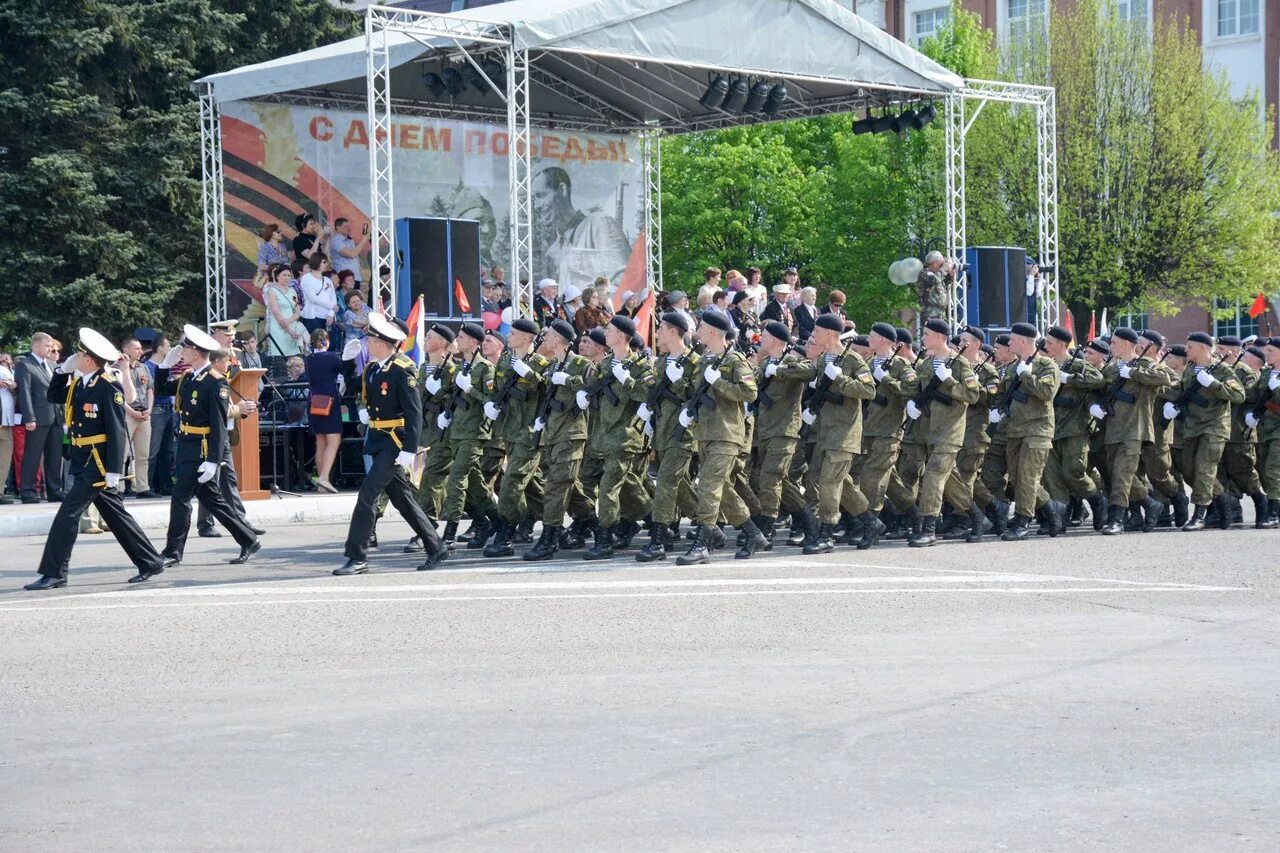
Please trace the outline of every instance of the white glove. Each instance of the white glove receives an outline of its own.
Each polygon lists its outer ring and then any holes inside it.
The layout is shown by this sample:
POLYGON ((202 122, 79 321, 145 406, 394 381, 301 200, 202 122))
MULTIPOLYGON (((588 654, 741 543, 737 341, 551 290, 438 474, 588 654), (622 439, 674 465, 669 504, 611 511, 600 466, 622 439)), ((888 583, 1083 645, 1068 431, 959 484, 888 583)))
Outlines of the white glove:
POLYGON ((1030 371, 1031 367, 1029 363, 1024 361, 1020 360, 1017 365, 1016 370, 1017 374, 1020 375, 1024 374, 1030 371))
POLYGON ((199 483, 206 483, 213 479, 218 470, 218 465, 210 461, 204 461, 198 467, 199 476, 197 477, 199 483))
POLYGON ((532 370, 526 362, 519 358, 515 358, 512 362, 512 369, 521 377, 527 376, 532 370))
POLYGON ((939 381, 943 382, 952 377, 952 371, 945 363, 936 365, 934 372, 939 381))
POLYGON ((1089 407, 1089 412, 1096 420, 1103 420, 1106 416, 1106 412, 1099 404, 1095 403, 1089 407))
POLYGON ((590 401, 587 392, 584 390, 579 390, 576 392, 575 399, 577 404, 580 409, 585 411, 589 406, 590 401))
POLYGON ((719 368, 713 364, 712 366, 708 366, 704 372, 704 379, 709 385, 713 385, 721 378, 719 368))
POLYGON ((816 378, 814 379, 807 383, 807 384, 810 389, 815 389, 816 391, 816 378))
POLYGON ((1280 372, 1273 371, 1268 381, 1268 388, 1273 391, 1280 387, 1280 372))
POLYGON ((468 393, 472 390, 473 384, 470 374, 460 371, 456 375, 455 380, 456 384, 462 389, 464 393, 468 393))
POLYGON ((989 412, 988 420, 990 424, 998 424, 1004 420, 1004 415, 1000 412, 998 408, 991 408, 989 412))
POLYGON ((1179 414, 1178 408, 1171 402, 1165 402, 1162 409, 1164 418, 1169 421, 1175 420, 1179 414))
POLYGON ((336 383, 339 397, 346 395, 346 386, 345 377, 341 374, 336 375, 336 383))
POLYGON ((424 382, 427 392, 433 395, 439 392, 442 386, 441 380, 436 376, 431 376, 424 382))
POLYGON ((367 409, 361 407, 358 411, 358 418, 360 423, 367 426, 371 420, 367 409))
POLYGON ((1203 387, 1207 388, 1217 383, 1218 380, 1212 375, 1208 369, 1205 369, 1196 374, 1196 379, 1203 387))
POLYGON ((653 427, 650 423, 646 421, 643 428, 643 432, 646 437, 652 438, 654 434, 653 427))
POLYGON ((395 461, 395 465, 408 470, 412 465, 415 458, 415 454, 408 451, 401 450, 397 455, 395 461))
POLYGON ((362 350, 362 345, 360 340, 356 339, 347 342, 342 351, 342 360, 347 361, 355 360, 362 350))
POLYGON ((678 421, 681 426, 687 429, 693 424, 693 418, 687 409, 682 408, 678 416, 678 421))
POLYGON ((652 411, 646 402, 640 405, 637 410, 637 416, 646 423, 649 423, 652 417, 652 411))
POLYGON ((888 370, 882 365, 878 365, 873 368, 873 375, 876 381, 882 381, 888 374, 888 370))
POLYGON ((612 374, 619 383, 626 385, 632 381, 632 377, 624 364, 620 362, 614 362, 611 369, 612 374))
POLYGON ((106 488, 111 489, 116 489, 121 479, 121 475, 117 473, 106 473, 105 478, 106 488))
POLYGON ((914 400, 908 400, 906 407, 906 412, 909 418, 913 420, 921 418, 922 412, 916 404, 914 400))
POLYGON ((1069 382, 1072 374, 1065 371, 1060 371, 1059 375, 1061 384, 1065 384, 1069 382))
POLYGON ((671 361, 666 364, 665 372, 668 379, 672 383, 680 381, 683 376, 683 369, 676 361, 671 361))
POLYGON ((765 377, 773 377, 777 375, 778 365, 774 362, 770 362, 765 365, 764 373, 765 377))
POLYGON ((57 372, 61 374, 70 374, 76 372, 78 359, 76 355, 72 354, 65 361, 58 365, 57 372))
POLYGON ((483 407, 485 416, 489 421, 497 420, 502 410, 492 401, 487 401, 483 407))
POLYGON ((171 368, 180 361, 182 353, 181 348, 177 346, 173 346, 159 364, 160 368, 171 368))
POLYGON ((533 427, 533 432, 538 432, 542 431, 545 427, 545 421, 540 417, 535 420, 533 427))
POLYGON ((824 375, 829 379, 833 380, 839 377, 842 371, 834 361, 827 364, 824 370, 824 375))
POLYGON ((1251 429, 1257 428, 1260 420, 1251 412, 1247 412, 1245 415, 1245 424, 1251 429))
POLYGON ((816 422, 817 416, 810 409, 806 408, 802 410, 801 417, 804 423, 811 426, 816 422))
POLYGON ((1132 371, 1132 367, 1127 363, 1121 363, 1118 368, 1119 373, 1122 378, 1127 379, 1131 377, 1132 371))
POLYGON ((443 431, 449 427, 451 420, 449 414, 445 412, 442 412, 438 414, 436 421, 437 427, 443 431))
POLYGON ((562 371, 555 371, 551 378, 552 384, 559 386, 565 385, 571 376, 566 372, 562 371))

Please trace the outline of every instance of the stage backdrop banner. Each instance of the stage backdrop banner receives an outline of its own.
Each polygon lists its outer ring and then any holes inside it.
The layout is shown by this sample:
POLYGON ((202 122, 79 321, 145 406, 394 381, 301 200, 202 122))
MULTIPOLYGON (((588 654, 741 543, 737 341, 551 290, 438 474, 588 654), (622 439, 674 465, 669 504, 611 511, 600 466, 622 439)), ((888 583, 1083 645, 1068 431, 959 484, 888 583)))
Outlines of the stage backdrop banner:
MULTIPOLYGON (((228 274, 232 284, 228 310, 246 321, 263 317, 260 287, 254 283, 262 227, 277 222, 291 241, 297 214, 312 213, 326 226, 341 218, 351 219, 357 240, 369 216, 368 128, 364 113, 252 102, 231 102, 222 106, 228 274)), ((534 239, 533 282, 547 276, 584 289, 602 274, 617 286, 633 252, 643 252, 643 242, 636 239, 642 223, 643 179, 638 138, 534 129, 532 150, 534 239)), ((509 266, 508 136, 505 126, 403 116, 392 123, 395 216, 470 219, 480 222, 480 256, 483 267, 509 266)), ((362 281, 372 280, 365 254, 362 281)))

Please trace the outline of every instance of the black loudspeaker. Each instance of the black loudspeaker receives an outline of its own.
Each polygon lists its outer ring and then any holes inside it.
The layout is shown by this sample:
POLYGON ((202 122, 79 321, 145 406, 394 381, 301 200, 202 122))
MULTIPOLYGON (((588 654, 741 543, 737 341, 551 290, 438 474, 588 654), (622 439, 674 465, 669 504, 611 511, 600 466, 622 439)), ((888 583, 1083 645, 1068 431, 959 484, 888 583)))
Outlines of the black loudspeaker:
POLYGON ((432 218, 405 218, 396 221, 397 270, 397 314, 405 319, 419 297, 423 297, 425 315, 427 319, 457 321, 474 320, 480 317, 481 282, 479 228, 478 221, 432 218))
POLYGON ((989 329, 1008 328, 1014 323, 1022 321, 1026 313, 1025 283, 1026 279, 1026 249, 1013 247, 968 247, 964 254, 968 264, 967 303, 967 323, 989 329))

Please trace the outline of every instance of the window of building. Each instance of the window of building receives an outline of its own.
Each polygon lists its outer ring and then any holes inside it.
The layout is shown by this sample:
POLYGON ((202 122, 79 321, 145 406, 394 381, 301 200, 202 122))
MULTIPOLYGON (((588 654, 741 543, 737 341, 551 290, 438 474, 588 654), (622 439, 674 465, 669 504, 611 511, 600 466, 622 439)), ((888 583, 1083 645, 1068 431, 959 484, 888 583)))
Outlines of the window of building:
POLYGON ((1118 19, 1122 20, 1137 21, 1145 22, 1147 18, 1147 0, 1117 0, 1116 6, 1118 19))
POLYGON ((1222 37, 1257 34, 1259 30, 1259 0, 1217 0, 1216 6, 1217 16, 1217 36, 1222 37))
POLYGON ((914 28, 913 43, 918 46, 924 39, 935 35, 949 17, 949 7, 939 7, 914 13, 914 28))
POLYGON ((1130 328, 1137 332, 1145 331, 1148 327, 1148 315, 1146 311, 1129 308, 1120 310, 1116 315, 1114 321, 1110 324, 1112 329, 1124 327, 1130 328))
POLYGON ((1233 335, 1244 338, 1258 333, 1258 318, 1250 317, 1248 311, 1252 301, 1224 300, 1215 300, 1215 307, 1214 336, 1233 335), (1219 314, 1225 313, 1225 319, 1218 319, 1219 314))
POLYGON ((1047 0, 1009 0, 1008 10, 1009 32, 1011 40, 1020 41, 1030 36, 1034 37, 1043 35, 1046 29, 1047 15, 1047 0))

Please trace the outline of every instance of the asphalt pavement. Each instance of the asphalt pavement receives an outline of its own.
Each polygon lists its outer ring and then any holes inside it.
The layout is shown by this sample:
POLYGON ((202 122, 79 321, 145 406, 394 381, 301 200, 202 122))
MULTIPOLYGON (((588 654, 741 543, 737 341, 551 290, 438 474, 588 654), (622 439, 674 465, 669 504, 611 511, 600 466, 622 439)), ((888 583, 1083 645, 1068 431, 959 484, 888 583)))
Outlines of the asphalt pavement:
POLYGON ((899 543, 814 558, 785 547, 746 562, 721 553, 709 566, 639 565, 630 554, 602 563, 493 561, 463 550, 436 573, 415 572, 418 556, 399 554, 408 527, 387 523, 369 575, 336 579, 345 524, 274 524, 256 561, 232 567, 233 540, 191 539, 187 562, 139 589, 123 582, 133 571, 110 536, 81 536, 68 589, 40 595, 21 591, 37 564, 43 538, 8 537, 0 584, 0 850, 1002 850, 1274 850, 1280 847, 1280 618, 1277 614, 1280 531, 1233 530, 1103 537, 1080 531, 1052 540, 910 549, 899 543))

